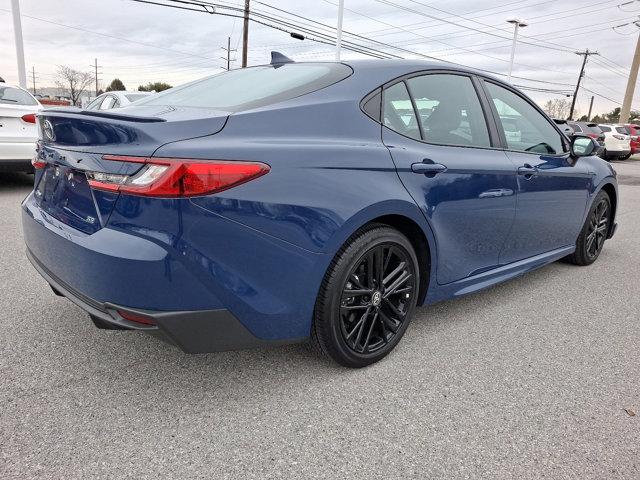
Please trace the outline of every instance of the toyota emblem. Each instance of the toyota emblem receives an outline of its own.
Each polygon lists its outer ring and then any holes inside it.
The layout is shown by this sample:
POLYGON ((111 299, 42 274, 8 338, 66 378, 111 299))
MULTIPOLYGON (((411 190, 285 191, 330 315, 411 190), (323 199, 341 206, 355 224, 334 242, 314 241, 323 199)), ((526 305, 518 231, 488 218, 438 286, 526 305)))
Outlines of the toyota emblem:
POLYGON ((54 129, 52 123, 48 120, 45 119, 42 125, 43 134, 47 141, 55 141, 55 136, 54 129))

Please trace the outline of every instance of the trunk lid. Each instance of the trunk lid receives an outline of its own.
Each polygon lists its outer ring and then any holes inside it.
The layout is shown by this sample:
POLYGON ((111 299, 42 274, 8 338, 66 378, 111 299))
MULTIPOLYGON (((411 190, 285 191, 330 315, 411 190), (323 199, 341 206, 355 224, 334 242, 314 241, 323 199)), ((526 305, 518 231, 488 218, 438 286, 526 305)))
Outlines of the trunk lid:
POLYGON ((38 136, 35 124, 27 122, 22 119, 24 115, 37 113, 40 108, 38 105, 10 105, 0 104, 0 143, 9 143, 34 142, 38 136))
POLYGON ((138 106, 102 112, 75 110, 47 110, 38 115, 39 137, 36 159, 45 165, 37 171, 34 196, 42 211, 59 221, 87 234, 91 234, 105 226, 118 197, 118 193, 94 190, 88 184, 86 172, 96 172, 131 175, 141 168, 143 164, 105 160, 103 155, 119 155, 149 157, 161 146, 167 143, 217 133, 224 127, 228 116, 227 112, 196 108, 179 108, 160 106, 138 106))

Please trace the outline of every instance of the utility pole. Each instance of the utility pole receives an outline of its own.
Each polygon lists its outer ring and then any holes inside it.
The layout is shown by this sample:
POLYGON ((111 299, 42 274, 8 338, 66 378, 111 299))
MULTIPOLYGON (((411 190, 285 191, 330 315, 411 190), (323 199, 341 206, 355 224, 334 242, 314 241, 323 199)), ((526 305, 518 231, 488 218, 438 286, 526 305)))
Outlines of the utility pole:
POLYGON ((245 0, 244 9, 243 37, 242 65, 242 68, 247 68, 248 43, 248 38, 249 18, 250 0, 245 0))
POLYGON ((590 101, 590 103, 587 117, 587 121, 590 121, 592 112, 593 104, 594 100, 594 96, 592 94, 590 101))
POLYGON ((619 121, 621 123, 627 123, 629 119, 632 102, 640 64, 640 34, 639 34, 631 68, 627 84, 619 121))
POLYGON ((341 50, 342 38, 343 16, 344 12, 344 0, 339 0, 338 9, 337 29, 336 42, 336 58, 335 56, 336 61, 340 61, 341 50))
POLYGON ((27 88, 26 73, 24 55, 24 51, 20 11, 19 0, 12 0, 12 7, 13 23, 15 42, 17 61, 19 84, 22 88, 27 88))
POLYGON ((511 52, 510 59, 508 74, 508 82, 510 83, 511 81, 514 59, 518 33, 519 28, 523 28, 529 25, 524 21, 516 18, 513 18, 506 21, 514 25, 514 33, 511 52))
POLYGON ((99 67, 98 62, 96 57, 94 60, 94 64, 89 66, 94 67, 95 77, 95 92, 96 98, 98 95, 99 88, 99 84, 98 71, 99 67))
POLYGON ((231 37, 228 37, 227 47, 220 47, 227 52, 226 57, 220 57, 224 60, 226 60, 226 70, 229 71, 230 67, 231 61, 234 61, 236 59, 231 59, 231 53, 236 51, 235 49, 231 49, 231 37))
POLYGON ((32 66, 32 76, 33 92, 34 97, 36 94, 36 83, 35 68, 36 67, 32 66))
POLYGON ((575 52, 576 54, 584 57, 583 60, 579 76, 573 96, 568 120, 572 120, 573 116, 578 93, 581 81, 584 75, 584 71, 588 57, 591 55, 599 55, 598 52, 591 52, 587 49, 583 52, 575 52))

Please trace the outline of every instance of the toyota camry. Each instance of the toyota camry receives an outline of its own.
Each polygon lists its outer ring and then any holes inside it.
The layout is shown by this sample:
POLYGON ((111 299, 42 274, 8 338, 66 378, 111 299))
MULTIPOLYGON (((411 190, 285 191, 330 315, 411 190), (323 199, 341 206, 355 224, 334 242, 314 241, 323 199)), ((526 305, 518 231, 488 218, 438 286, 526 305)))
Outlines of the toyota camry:
POLYGON ((509 84, 481 72, 445 64, 398 60, 297 63, 275 53, 271 64, 229 71, 162 92, 116 111, 48 110, 38 114, 39 142, 34 160, 35 186, 21 206, 28 259, 55 292, 84 309, 98 328, 144 330, 192 354, 311 340, 323 352, 344 366, 362 367, 385 357, 403 337, 417 307, 475 292, 563 258, 579 266, 593 263, 616 230, 617 187, 615 170, 595 154, 598 147, 588 136, 567 137, 531 100, 509 84))

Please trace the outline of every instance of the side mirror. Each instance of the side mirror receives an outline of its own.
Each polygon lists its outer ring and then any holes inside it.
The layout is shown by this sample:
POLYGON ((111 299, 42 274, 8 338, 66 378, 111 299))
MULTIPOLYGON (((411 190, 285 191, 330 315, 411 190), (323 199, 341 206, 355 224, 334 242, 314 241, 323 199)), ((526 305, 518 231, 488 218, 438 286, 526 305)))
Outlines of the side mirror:
POLYGON ((574 158, 595 155, 599 145, 597 145, 591 137, 575 135, 571 137, 571 154, 574 158))

